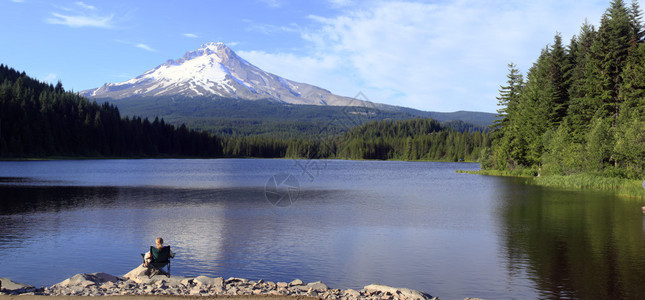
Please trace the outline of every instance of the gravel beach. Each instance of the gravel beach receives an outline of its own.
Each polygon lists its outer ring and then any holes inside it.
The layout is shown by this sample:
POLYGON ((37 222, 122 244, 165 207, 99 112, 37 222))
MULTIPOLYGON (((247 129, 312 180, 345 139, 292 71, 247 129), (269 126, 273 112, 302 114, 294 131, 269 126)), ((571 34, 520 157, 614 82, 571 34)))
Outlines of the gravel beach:
POLYGON ((420 300, 439 300, 424 292, 405 288, 397 288, 383 285, 371 284, 359 290, 347 289, 334 289, 319 281, 307 283, 297 279, 290 282, 254 281, 241 278, 212 278, 204 276, 190 277, 157 275, 150 278, 146 275, 146 267, 140 266, 120 277, 104 273, 78 274, 52 286, 39 288, 25 284, 14 282, 7 278, 0 278, 2 284, 0 292, 0 300, 9 299, 19 299, 26 300, 47 298, 64 299, 75 299, 91 298, 102 296, 118 299, 131 300, 149 299, 161 297, 165 299, 224 298, 249 299, 322 299, 345 300, 364 299, 405 300, 409 299, 420 300))

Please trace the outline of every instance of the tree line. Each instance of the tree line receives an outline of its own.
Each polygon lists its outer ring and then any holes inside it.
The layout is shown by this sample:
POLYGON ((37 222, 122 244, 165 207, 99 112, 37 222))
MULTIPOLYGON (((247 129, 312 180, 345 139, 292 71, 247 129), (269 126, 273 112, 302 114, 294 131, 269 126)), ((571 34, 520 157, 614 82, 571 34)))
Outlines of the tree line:
POLYGON ((370 122, 353 128, 341 135, 321 132, 314 138, 287 138, 260 136, 227 136, 189 129, 186 125, 174 126, 158 118, 151 120, 139 117, 121 117, 119 109, 109 103, 98 104, 74 93, 64 90, 61 83, 54 85, 41 82, 4 65, 0 65, 0 157, 11 158, 54 157, 206 157, 214 158, 229 157, 292 158, 320 159, 325 158, 358 159, 441 160, 449 161, 476 160, 490 144, 488 134, 463 123, 443 125, 433 119, 421 119, 370 122), (463 129, 457 131, 449 126, 463 129))
POLYGON ((54 85, 43 83, 4 65, 0 65, 0 157, 40 157, 63 156, 120 157, 184 156, 220 157, 222 152, 220 139, 206 133, 190 130, 184 125, 177 128, 158 119, 152 121, 138 117, 122 118, 117 108, 109 103, 98 104, 76 94, 64 90, 61 83, 54 85))
POLYGON ((598 29, 586 22, 581 27, 580 33, 572 38, 568 45, 564 47, 560 33, 556 34, 552 45, 547 45, 524 77, 513 62, 509 66, 506 84, 500 87, 498 116, 491 129, 492 145, 482 163, 483 168, 506 170, 523 170, 533 174, 556 174, 597 173, 628 178, 639 178, 645 176, 645 48, 641 9, 635 0, 629 6, 623 0, 613 0, 603 15, 598 29))

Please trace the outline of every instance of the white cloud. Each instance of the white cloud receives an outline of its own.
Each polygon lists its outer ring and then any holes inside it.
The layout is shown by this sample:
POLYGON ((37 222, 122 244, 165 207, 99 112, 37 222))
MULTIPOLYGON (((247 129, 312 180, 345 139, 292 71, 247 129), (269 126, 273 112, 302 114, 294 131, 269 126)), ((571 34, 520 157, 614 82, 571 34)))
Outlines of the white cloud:
POLYGON ((85 9, 90 10, 96 10, 97 8, 95 6, 89 5, 81 1, 76 2, 77 5, 85 9))
POLYGON ((117 43, 127 45, 132 46, 148 51, 152 52, 156 52, 157 50, 153 48, 146 44, 142 43, 134 43, 129 41, 118 39, 114 39, 113 41, 117 43))
POLYGON ((139 43, 135 45, 135 47, 143 49, 147 51, 153 52, 157 51, 156 50, 147 45, 142 43, 139 43))
POLYGON ((184 37, 193 38, 198 38, 198 35, 191 33, 184 33, 182 34, 184 37))
POLYGON ((526 71, 536 59, 541 49, 552 41, 556 31, 562 32, 565 42, 578 31, 585 18, 600 19, 606 4, 571 1, 549 0, 536 2, 495 0, 487 1, 462 0, 447 2, 425 3, 408 1, 372 2, 344 11, 340 15, 332 17, 309 16, 315 25, 307 30, 298 29, 312 51, 298 54, 272 54, 251 51, 241 52, 253 63, 279 75, 295 80, 315 84, 342 95, 353 95, 361 90, 374 101, 438 111, 473 110, 495 112, 498 86, 504 83, 507 63, 513 61, 526 71))
MULTIPOLYGON (((255 65, 266 71, 288 79, 305 83, 317 83, 324 82, 329 83, 338 80, 336 73, 341 67, 341 61, 338 57, 332 56, 321 56, 317 57, 309 56, 299 56, 294 54, 284 53, 269 53, 262 51, 237 51, 238 54, 250 63, 255 65)), ((321 85, 319 87, 328 88, 330 86, 321 85)))
POLYGON ((43 77, 42 81, 49 83, 53 83, 55 82, 57 78, 57 74, 54 73, 50 73, 43 77))
POLYGON ((26 1, 22 0, 11 0, 12 2, 17 3, 23 3, 26 1))
POLYGON ((104 16, 68 15, 53 12, 51 14, 53 17, 48 18, 44 21, 50 24, 57 24, 64 25, 72 27, 89 27, 110 28, 114 28, 113 21, 114 15, 104 16))

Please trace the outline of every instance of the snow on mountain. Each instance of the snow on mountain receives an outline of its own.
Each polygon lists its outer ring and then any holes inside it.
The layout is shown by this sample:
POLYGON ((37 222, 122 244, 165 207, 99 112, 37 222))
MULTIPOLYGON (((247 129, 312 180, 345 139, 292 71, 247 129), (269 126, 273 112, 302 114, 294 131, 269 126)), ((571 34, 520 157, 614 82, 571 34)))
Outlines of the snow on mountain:
POLYGON ((347 97, 337 96, 326 90, 312 85, 292 81, 264 71, 244 60, 223 43, 206 43, 195 51, 187 52, 183 57, 176 60, 169 60, 165 63, 134 78, 120 83, 108 83, 99 88, 83 91, 82 95, 93 98, 106 98, 121 99, 136 96, 144 96, 151 97, 158 96, 179 95, 191 97, 200 96, 215 96, 248 100, 269 99, 294 104, 326 105, 341 106, 365 106, 365 102, 347 97))

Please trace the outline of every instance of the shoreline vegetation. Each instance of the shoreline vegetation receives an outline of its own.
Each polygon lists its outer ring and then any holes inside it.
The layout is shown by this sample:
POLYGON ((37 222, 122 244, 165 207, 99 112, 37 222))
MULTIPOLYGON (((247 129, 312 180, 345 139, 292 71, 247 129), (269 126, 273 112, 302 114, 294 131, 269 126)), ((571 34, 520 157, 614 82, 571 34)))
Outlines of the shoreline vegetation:
POLYGON ((78 274, 52 286, 38 288, 25 284, 14 282, 7 278, 0 278, 1 285, 0 296, 16 296, 23 300, 25 296, 62 297, 84 297, 111 296, 170 297, 174 296, 193 297, 214 297, 219 298, 240 297, 252 299, 261 298, 288 299, 343 299, 347 300, 370 299, 413 300, 439 300, 425 292, 402 288, 396 288, 384 285, 370 284, 359 290, 347 289, 334 289, 319 281, 306 283, 298 279, 288 282, 275 282, 260 280, 256 281, 233 277, 226 279, 222 277, 214 278, 203 276, 194 277, 155 275, 150 278, 146 273, 147 268, 141 265, 121 277, 114 276, 106 273, 78 274))
POLYGON ((645 193, 640 185, 645 176, 645 79, 642 75, 645 70, 645 27, 642 21, 644 15, 637 1, 614 0, 610 2, 597 27, 585 21, 580 28, 580 32, 572 37, 568 45, 564 43, 561 34, 556 33, 553 43, 540 50, 538 58, 524 76, 513 62, 508 65, 507 81, 499 89, 497 118, 491 128, 491 146, 481 160, 482 171, 472 173, 501 176, 534 176, 532 183, 542 186, 613 191, 622 196, 645 198, 645 193))
POLYGON ((526 170, 515 171, 501 170, 483 170, 471 171, 457 170, 456 173, 462 173, 492 176, 511 177, 526 178, 528 184, 532 184, 540 186, 565 189, 606 191, 613 192, 618 196, 637 199, 645 199, 645 190, 642 186, 642 181, 615 177, 608 177, 602 174, 586 174, 586 173, 567 175, 553 175, 537 176, 526 170))

